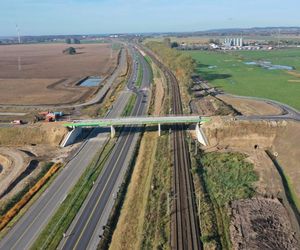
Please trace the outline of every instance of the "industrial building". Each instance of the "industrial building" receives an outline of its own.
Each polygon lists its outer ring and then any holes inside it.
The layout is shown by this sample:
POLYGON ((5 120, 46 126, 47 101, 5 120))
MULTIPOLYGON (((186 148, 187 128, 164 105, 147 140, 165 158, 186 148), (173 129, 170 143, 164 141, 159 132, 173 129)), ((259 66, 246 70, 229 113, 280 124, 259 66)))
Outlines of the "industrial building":
POLYGON ((238 47, 243 47, 243 38, 225 38, 224 45, 228 47, 233 47, 231 46, 238 47))

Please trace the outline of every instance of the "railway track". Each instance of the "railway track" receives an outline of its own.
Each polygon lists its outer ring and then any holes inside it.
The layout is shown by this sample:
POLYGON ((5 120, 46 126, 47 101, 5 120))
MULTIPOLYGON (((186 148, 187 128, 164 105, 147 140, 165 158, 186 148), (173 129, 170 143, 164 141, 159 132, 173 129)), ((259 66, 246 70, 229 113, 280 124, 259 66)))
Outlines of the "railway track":
MULTIPOLYGON (((172 202, 171 225, 171 249, 202 249, 202 245, 200 239, 201 236, 196 213, 194 190, 192 178, 190 171, 191 167, 188 149, 185 139, 185 132, 182 125, 177 125, 173 127, 173 139, 174 161, 172 184, 172 202)), ((171 71, 155 58, 152 52, 148 51, 152 59, 164 73, 165 76, 170 86, 170 94, 172 98, 172 114, 182 114, 182 106, 180 92, 177 79, 171 71)))

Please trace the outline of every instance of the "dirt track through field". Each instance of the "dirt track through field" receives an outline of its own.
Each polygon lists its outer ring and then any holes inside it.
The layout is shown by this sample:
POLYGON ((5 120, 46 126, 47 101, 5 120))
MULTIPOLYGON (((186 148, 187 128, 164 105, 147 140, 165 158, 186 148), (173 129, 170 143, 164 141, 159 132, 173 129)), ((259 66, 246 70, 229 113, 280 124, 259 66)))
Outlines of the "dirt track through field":
POLYGON ((19 173, 26 167, 28 159, 25 154, 17 150, 8 148, 0 148, 0 163, 3 167, 3 169, 1 173, 0 174, 0 180, 1 184, 0 191, 0 196, 6 188, 10 185, 11 181, 18 177, 19 173))

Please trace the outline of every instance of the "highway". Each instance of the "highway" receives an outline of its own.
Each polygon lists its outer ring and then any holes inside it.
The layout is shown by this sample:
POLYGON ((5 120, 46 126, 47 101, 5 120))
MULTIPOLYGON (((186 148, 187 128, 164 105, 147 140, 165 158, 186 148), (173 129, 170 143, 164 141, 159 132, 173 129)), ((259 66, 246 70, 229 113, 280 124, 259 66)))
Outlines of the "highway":
MULTIPOLYGON (((119 188, 122 183, 128 166, 132 157, 133 151, 137 144, 139 135, 138 133, 131 133, 139 128, 131 127, 130 128, 121 132, 117 142, 109 158, 104 167, 100 176, 94 186, 88 198, 85 202, 81 210, 78 214, 70 228, 66 234, 67 235, 60 244, 59 249, 96 249, 103 231, 103 226, 106 225, 110 212, 114 204, 114 198, 117 193, 119 188)), ((149 101, 150 73, 148 64, 144 60, 138 52, 134 52, 139 56, 142 63, 143 71, 143 76, 142 85, 140 91, 135 85, 136 74, 129 82, 128 88, 138 96, 132 112, 132 116, 139 116, 143 115, 147 112, 149 101)), ((133 72, 137 72, 136 68, 133 72)))
MULTIPOLYGON (((2 240, 0 243, 0 249, 28 249, 32 244, 51 217, 83 173, 96 154, 96 153, 100 151, 109 135, 108 133, 101 133, 104 131, 100 128, 95 128, 91 133, 87 139, 80 147, 72 159, 67 164, 59 175, 42 195, 29 209, 2 240)), ((124 101, 128 100, 128 91, 125 91, 117 101, 112 110, 108 115, 108 117, 115 117, 121 115, 124 107, 124 101)))

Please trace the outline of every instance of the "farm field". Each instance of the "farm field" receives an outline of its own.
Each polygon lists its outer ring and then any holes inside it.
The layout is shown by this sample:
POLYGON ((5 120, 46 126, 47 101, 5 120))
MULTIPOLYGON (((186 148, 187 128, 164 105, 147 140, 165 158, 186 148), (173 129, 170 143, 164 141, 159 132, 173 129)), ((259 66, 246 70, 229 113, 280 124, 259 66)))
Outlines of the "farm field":
POLYGON ((243 51, 225 52, 203 51, 192 51, 184 52, 191 55, 197 62, 197 72, 205 79, 213 85, 222 89, 226 92, 238 95, 261 97, 276 100, 287 104, 299 110, 300 110, 300 49, 284 49, 286 50, 262 51, 243 51), (248 62, 257 62, 260 61, 268 61, 275 65, 279 65, 290 66, 294 68, 293 70, 272 70, 260 67, 259 65, 244 64, 248 62))
POLYGON ((74 86, 77 81, 87 76, 95 76, 105 77, 112 71, 117 62, 117 56, 118 50, 111 51, 111 44, 80 44, 76 45, 60 44, 34 44, 32 45, 18 45, 0 46, 0 90, 0 104, 58 104, 68 102, 74 102, 85 98, 92 92, 90 88, 74 86), (71 46, 75 47, 77 51, 77 55, 66 55, 61 52, 71 46))

